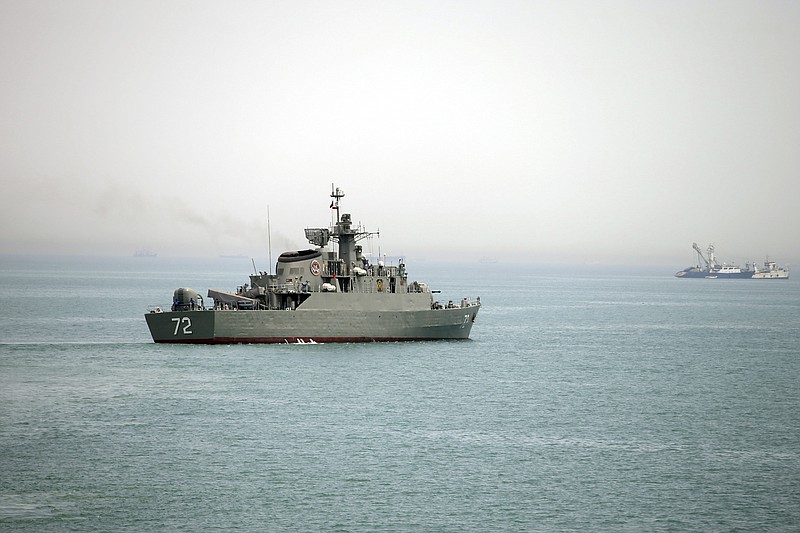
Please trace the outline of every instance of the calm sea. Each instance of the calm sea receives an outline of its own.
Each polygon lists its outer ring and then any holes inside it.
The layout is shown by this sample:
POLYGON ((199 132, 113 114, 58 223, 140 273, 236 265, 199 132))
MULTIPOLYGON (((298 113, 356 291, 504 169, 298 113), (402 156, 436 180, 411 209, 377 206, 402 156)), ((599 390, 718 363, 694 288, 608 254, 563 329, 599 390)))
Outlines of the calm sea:
POLYGON ((248 260, 25 258, 5 256, 0 265, 0 531, 161 531, 165 530, 336 531, 798 531, 800 517, 800 281, 678 280, 671 275, 681 264, 661 272, 560 272, 502 264, 409 264, 410 278, 428 282, 445 300, 479 295, 484 303, 470 341, 372 344, 171 346, 152 344, 143 316, 148 305, 169 303, 174 287, 235 289, 253 268, 248 260))

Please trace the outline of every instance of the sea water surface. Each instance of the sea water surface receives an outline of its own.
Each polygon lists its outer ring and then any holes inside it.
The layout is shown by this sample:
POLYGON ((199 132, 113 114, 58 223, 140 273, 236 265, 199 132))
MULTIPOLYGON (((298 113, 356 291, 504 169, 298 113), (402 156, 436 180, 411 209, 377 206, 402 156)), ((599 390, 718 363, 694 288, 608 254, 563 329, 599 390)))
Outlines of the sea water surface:
POLYGON ((568 271, 503 264, 408 264, 409 280, 427 281, 445 299, 480 296, 483 304, 469 341, 356 344, 175 346, 152 344, 143 316, 148 305, 167 304, 177 286, 230 290, 247 280, 250 260, 142 258, 4 257, 0 257, 0 531, 145 531, 160 530, 339 531, 797 531, 800 525, 800 282, 790 281, 680 280, 665 272, 568 271))

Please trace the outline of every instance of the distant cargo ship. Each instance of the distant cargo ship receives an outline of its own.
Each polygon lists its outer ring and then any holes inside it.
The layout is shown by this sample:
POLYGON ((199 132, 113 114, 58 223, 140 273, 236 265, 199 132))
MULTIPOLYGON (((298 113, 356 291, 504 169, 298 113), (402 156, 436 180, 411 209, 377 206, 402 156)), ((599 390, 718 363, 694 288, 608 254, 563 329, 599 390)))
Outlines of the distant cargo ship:
POLYGON ((135 258, 136 257, 154 258, 157 257, 157 253, 147 250, 138 250, 133 254, 135 258))
POLYGON ((713 245, 708 245, 706 257, 696 243, 692 243, 699 259, 698 264, 677 272, 675 276, 680 278, 731 279, 789 279, 789 272, 787 268, 778 266, 774 261, 766 260, 762 269, 755 264, 746 263, 744 269, 738 265, 725 264, 719 264, 714 253, 715 249, 713 245))

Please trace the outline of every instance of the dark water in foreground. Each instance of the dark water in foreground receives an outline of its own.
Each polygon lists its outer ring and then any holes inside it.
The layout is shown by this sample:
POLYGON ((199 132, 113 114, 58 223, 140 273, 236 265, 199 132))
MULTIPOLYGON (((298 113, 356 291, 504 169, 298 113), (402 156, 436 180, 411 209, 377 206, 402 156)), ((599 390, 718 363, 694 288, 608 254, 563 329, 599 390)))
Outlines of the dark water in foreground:
POLYGON ((339 345, 164 346, 151 343, 142 315, 147 305, 168 303, 175 286, 233 289, 249 271, 248 261, 143 259, 25 259, 4 257, 0 269, 0 531, 290 530, 387 531, 730 531, 792 531, 800 528, 800 283, 791 281, 680 280, 664 275, 555 274, 506 265, 410 265, 410 278, 429 282, 445 299, 479 295, 484 303, 470 341, 339 345))

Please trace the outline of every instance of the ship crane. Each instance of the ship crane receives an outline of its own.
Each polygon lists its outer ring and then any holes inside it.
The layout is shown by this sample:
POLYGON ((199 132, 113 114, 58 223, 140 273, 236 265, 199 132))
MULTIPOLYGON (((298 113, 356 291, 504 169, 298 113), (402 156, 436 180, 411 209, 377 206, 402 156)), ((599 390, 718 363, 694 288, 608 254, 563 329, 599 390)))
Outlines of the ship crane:
POLYGON ((707 249, 708 259, 704 256, 702 251, 697 243, 693 243, 693 248, 696 252, 698 256, 702 261, 706 265, 707 269, 717 268, 721 265, 718 264, 714 253, 715 249, 713 244, 710 244, 707 249))
MULTIPOLYGON (((697 243, 693 243, 693 248, 696 252, 698 256, 706 266, 707 268, 711 268, 709 262, 704 256, 702 251, 698 245, 697 243)), ((700 262, 698 262, 698 266, 700 266, 700 262)))

